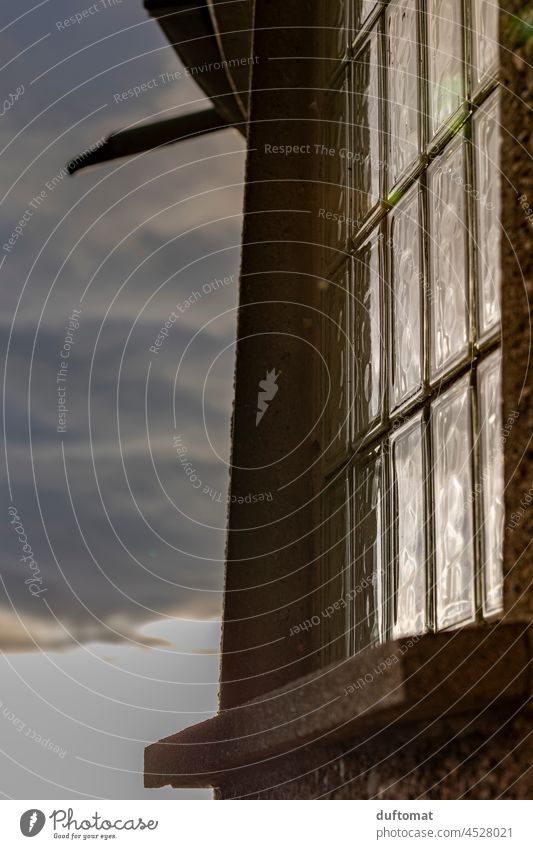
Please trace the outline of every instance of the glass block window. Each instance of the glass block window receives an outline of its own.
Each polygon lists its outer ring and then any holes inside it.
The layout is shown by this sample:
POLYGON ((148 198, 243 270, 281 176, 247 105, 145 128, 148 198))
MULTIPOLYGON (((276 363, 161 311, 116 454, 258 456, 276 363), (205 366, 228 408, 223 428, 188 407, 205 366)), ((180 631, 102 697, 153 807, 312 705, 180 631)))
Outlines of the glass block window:
POLYGON ((425 491, 425 469, 423 423, 420 413, 393 434, 391 440, 393 517, 394 567, 392 577, 392 637, 398 637, 423 633, 427 626, 426 598, 427 592, 426 563, 426 537, 427 513, 425 491))
POLYGON ((423 294, 422 247, 421 240, 419 186, 416 182, 392 212, 389 219, 390 232, 389 239, 389 265, 391 320, 391 405, 395 409, 411 396, 421 390, 423 377, 423 294))
POLYGON ((325 356, 323 361, 321 395, 324 401, 324 410, 328 411, 324 419, 324 463, 334 469, 345 456, 349 443, 348 431, 350 418, 349 407, 351 400, 349 385, 349 366, 352 359, 352 347, 348 333, 348 304, 346 300, 346 271, 344 266, 331 282, 324 284, 322 291, 322 305, 321 314, 325 356))
POLYGON ((456 363, 465 353, 469 341, 467 248, 468 225, 466 215, 467 201, 465 171, 465 146, 463 136, 459 135, 433 163, 428 170, 428 196, 429 230, 428 235, 431 330, 431 371, 436 374, 456 363))
POLYGON ((432 406, 432 442, 434 450, 433 465, 433 496, 435 507, 435 568, 437 608, 436 615, 436 628, 443 628, 473 619, 475 613, 472 478, 471 468, 472 458, 470 398, 470 389, 467 375, 436 399, 432 406))
POLYGON ((381 245, 378 231, 357 253, 352 264, 349 286, 349 303, 351 307, 351 324, 350 331, 353 342, 352 364, 353 384, 352 389, 354 405, 353 420, 355 438, 366 433, 378 419, 381 409, 382 346, 383 346, 381 276, 381 245))
POLYGON ((463 33, 464 29, 462 0, 427 0, 427 36, 428 58, 428 96, 430 136, 434 137, 456 114, 463 104, 465 96, 465 78, 463 56, 463 33))
POLYGON ((348 149, 349 131, 347 107, 348 107, 348 79, 345 75, 327 95, 327 110, 328 118, 324 133, 324 141, 328 151, 332 151, 332 155, 325 155, 321 160, 320 176, 324 191, 324 216, 320 219, 322 228, 321 242, 331 250, 330 261, 335 262, 337 252, 344 247, 347 236, 347 222, 351 216, 349 168, 349 158, 342 153, 348 149))
POLYGON ((334 60, 342 59, 349 46, 351 31, 350 33, 349 10, 350 4, 349 0, 328 0, 322 4, 320 27, 320 50, 319 61, 324 63, 326 75, 335 68, 334 60))
POLYGON ((346 146, 349 157, 327 156, 328 183, 338 187, 332 201, 325 186, 323 213, 345 211, 345 229, 329 230, 329 250, 324 250, 321 351, 325 370, 319 413, 322 430, 322 511, 331 513, 330 482, 341 475, 345 537, 342 559, 332 553, 332 528, 322 534, 321 573, 325 586, 334 574, 344 574, 338 616, 327 620, 330 661, 389 639, 471 625, 498 617, 502 612, 503 490, 500 329, 501 269, 499 84, 497 78, 497 18, 494 5, 476 0, 390 0, 386 2, 346 2, 342 21, 348 44, 328 66, 323 93, 321 130, 330 150, 346 146))
POLYGON ((498 166, 501 141, 499 117, 499 91, 495 91, 477 113, 474 120, 475 165, 477 189, 475 200, 477 229, 476 234, 478 312, 479 334, 483 338, 500 320, 501 269, 498 259, 500 250, 501 230, 500 222, 501 214, 501 174, 498 166))
POLYGON ((500 381, 501 359, 499 351, 495 351, 481 363, 478 372, 478 400, 480 443, 480 476, 482 525, 481 529, 483 569, 483 608, 485 615, 489 616, 500 611, 503 602, 502 567, 503 533, 504 517, 503 496, 504 486, 502 437, 500 423, 500 381))
POLYGON ((355 221, 362 223, 379 201, 380 196, 382 165, 382 131, 380 95, 380 68, 381 64, 380 33, 376 25, 370 33, 368 38, 352 62, 352 94, 350 100, 351 139, 350 146, 353 153, 353 186, 355 202, 355 221))
POLYGON ((324 547, 323 555, 324 561, 319 588, 319 606, 318 621, 310 624, 321 626, 321 637, 323 660, 327 663, 350 652, 352 648, 350 621, 353 613, 345 601, 354 571, 351 567, 351 541, 349 493, 348 483, 346 474, 342 472, 329 482, 322 501, 323 506, 321 524, 324 547), (348 627, 339 629, 338 624, 329 612, 340 606, 344 602, 348 627))
POLYGON ((474 87, 477 88, 485 82, 491 83, 490 77, 496 74, 498 59, 498 28, 499 4, 492 0, 474 0, 472 4, 472 25, 473 31, 471 37, 472 48, 473 80, 474 87))
POLYGON ((419 151, 419 47, 417 37, 417 13, 416 0, 392 0, 386 12, 387 86, 387 98, 389 105, 390 132, 388 138, 389 147, 388 156, 388 188, 394 186, 410 164, 416 159, 419 151))
POLYGON ((360 465, 355 467, 351 483, 353 488, 351 524, 353 529, 352 567, 355 578, 355 588, 359 591, 354 594, 354 610, 353 649, 357 651, 383 640, 384 632, 383 539, 383 458, 379 448, 360 465))

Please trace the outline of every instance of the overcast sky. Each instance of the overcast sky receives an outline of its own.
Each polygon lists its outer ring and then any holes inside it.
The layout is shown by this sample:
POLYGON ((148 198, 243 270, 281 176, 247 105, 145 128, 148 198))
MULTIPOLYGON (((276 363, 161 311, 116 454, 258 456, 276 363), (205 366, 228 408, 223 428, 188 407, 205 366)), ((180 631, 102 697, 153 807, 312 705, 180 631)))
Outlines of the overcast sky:
POLYGON ((0 264, 5 393, 4 424, 6 439, 0 596, 0 740, 2 763, 1 792, 11 798, 168 798, 186 794, 142 790, 142 761, 144 745, 207 717, 216 708, 221 600, 241 217, 244 143, 232 130, 64 177, 64 163, 112 131, 143 119, 161 118, 207 105, 195 84, 184 78, 163 85, 160 75, 180 67, 175 53, 137 0, 124 0, 64 29, 57 23, 91 5, 67 0, 21 0, 0 10, 2 101, 0 108, 0 264), (159 84, 135 97, 118 100, 114 96, 154 78, 159 84), (172 312, 178 315, 155 354, 149 350, 172 312), (192 483, 181 460, 185 456, 196 472, 192 483))

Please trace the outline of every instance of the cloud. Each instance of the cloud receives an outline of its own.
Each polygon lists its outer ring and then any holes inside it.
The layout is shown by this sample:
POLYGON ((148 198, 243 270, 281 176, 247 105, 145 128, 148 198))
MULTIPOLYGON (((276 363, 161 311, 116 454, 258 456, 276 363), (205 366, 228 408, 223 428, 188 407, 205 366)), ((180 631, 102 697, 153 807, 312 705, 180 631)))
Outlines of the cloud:
MULTIPOLYGON (((12 330, 7 363, 6 442, 12 495, 48 586, 47 604, 80 642, 108 641, 111 624, 120 634, 114 640, 138 639, 144 625, 159 615, 211 619, 221 612, 228 466, 214 455, 207 436, 223 457, 228 453, 233 377, 233 357, 241 217, 244 146, 236 131, 225 131, 137 158, 89 170, 47 189, 49 179, 61 174, 65 162, 107 132, 194 100, 202 107, 198 87, 187 79, 154 89, 150 96, 114 104, 113 93, 178 66, 153 22, 89 47, 40 79, 0 126, 1 142, 6 143, 42 110, 44 114, 23 131, 2 157, 10 191, 0 211, 3 244, 32 199, 44 190, 46 194, 5 263, 0 332, 7 338, 18 297, 22 295, 12 330), (68 366, 66 434, 58 434, 58 374, 66 322, 73 308, 82 309, 68 366), (177 462, 173 445, 175 407, 178 429, 187 440, 189 456, 205 486, 221 500, 194 490, 177 462), (168 315, 197 290, 203 295, 181 316, 157 357, 148 351, 168 315), (236 283, 204 295, 202 286, 232 274, 236 283), (62 99, 69 88, 123 61, 119 68, 111 69, 62 99), (176 380, 177 364, 197 331, 205 325, 185 357, 176 380), (107 107, 88 117, 103 102, 107 107), (148 406, 143 394, 148 380, 148 406)), ((11 613, 10 603, 46 648, 71 645, 66 635, 26 590, 18 543, 2 511, 7 544, 0 555, 0 570, 9 595, 1 608, 0 649, 22 651, 33 646, 11 613)), ((21 71, 36 75, 103 34, 96 28, 57 34, 52 25, 70 10, 67 2, 59 2, 52 13, 43 7, 31 20, 36 33, 53 32, 32 55, 32 66, 9 65, 8 87, 20 79, 21 71)), ((139 20, 139 11, 122 7, 112 24, 126 26, 139 20)), ((8 53, 14 55, 31 40, 27 30, 17 43, 18 29, 8 53)))
POLYGON ((145 648, 171 646, 170 642, 161 638, 144 635, 125 618, 118 615, 109 617, 107 621, 101 624, 87 622, 71 621, 65 618, 60 624, 50 617, 38 616, 25 614, 23 620, 15 612, 0 608, 0 649, 5 652, 35 651, 37 649, 44 651, 54 651, 77 648, 79 643, 125 643, 130 642, 145 648))

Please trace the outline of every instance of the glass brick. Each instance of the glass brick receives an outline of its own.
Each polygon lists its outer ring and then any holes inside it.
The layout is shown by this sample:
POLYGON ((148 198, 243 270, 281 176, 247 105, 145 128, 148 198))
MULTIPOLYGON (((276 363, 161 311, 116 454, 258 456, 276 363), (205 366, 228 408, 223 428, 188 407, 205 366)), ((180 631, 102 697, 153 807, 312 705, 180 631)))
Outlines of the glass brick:
POLYGON ((472 0, 472 44, 473 66, 473 79, 475 89, 486 79, 495 68, 498 62, 499 48, 498 44, 499 40, 498 34, 499 22, 499 3, 494 0, 472 0))
POLYGON ((351 130, 354 159, 355 218, 361 223, 379 200, 382 149, 381 144, 379 80, 380 63, 378 35, 375 27, 366 43, 353 62, 353 115, 351 121, 351 130))
POLYGON ((439 157, 434 161, 428 170, 429 244, 430 270, 431 366, 433 375, 452 365, 467 352, 469 337, 468 313, 467 260, 467 203, 464 174, 464 144, 461 136, 439 157))
POLYGON ((434 477, 436 598, 436 621, 438 629, 444 629, 473 619, 475 611, 474 575, 473 515, 469 384, 468 377, 462 379, 434 402, 432 412, 432 434, 434 477))
POLYGON ((352 341, 353 347, 351 392, 353 397, 354 423, 354 438, 367 431, 377 419, 381 410, 382 381, 381 374, 383 340, 382 333, 380 261, 380 235, 376 232, 368 243, 364 245, 354 258, 353 271, 353 288, 351 293, 350 304, 352 319, 352 341))
POLYGON ((360 28, 368 19, 378 5, 381 5, 382 0, 353 0, 354 14, 355 36, 360 28))
POLYGON ((387 77, 389 126, 388 187, 392 187, 418 155, 418 78, 417 19, 416 0, 394 0, 389 7, 387 13, 387 58, 388 70, 387 77))
POLYGON ((345 608, 341 607, 342 600, 346 598, 351 571, 350 560, 350 518, 348 480, 344 471, 325 487, 322 494, 322 538, 323 542, 322 551, 321 608, 318 612, 321 628, 322 657, 325 664, 345 657, 350 643, 350 631, 345 608), (331 611, 334 604, 338 606, 331 611))
POLYGON ((426 552, 425 540, 426 522, 424 487, 425 478, 423 461, 422 422, 421 415, 396 432, 392 439, 392 454, 395 527, 395 560, 392 629, 393 638, 423 633, 426 629, 426 574, 425 570, 426 552))
POLYGON ((348 140, 347 111, 347 80, 344 79, 340 88, 331 93, 327 100, 325 125, 324 129, 325 145, 333 155, 324 155, 321 159, 321 178, 324 182, 324 213, 322 217, 323 243, 333 249, 329 258, 330 265, 338 259, 338 250, 344 247, 347 235, 347 219, 350 215, 349 193, 348 189, 349 177, 348 165, 350 160, 340 152, 347 150, 348 140))
POLYGON ((384 533, 382 514, 383 484, 383 460, 379 454, 372 457, 370 461, 354 470, 353 511, 353 558, 354 576, 351 591, 354 601, 355 625, 355 652, 383 640, 384 636, 383 606, 384 602, 383 581, 383 555, 384 533))
POLYGON ((474 132, 476 175, 477 263, 478 303, 478 325, 480 338, 484 336, 499 323, 500 317, 501 265, 501 183, 500 160, 501 134, 498 92, 495 92, 474 118, 474 132))
POLYGON ((427 0, 428 59, 430 136, 433 137, 455 112, 465 99, 463 55, 463 25, 461 0, 427 0))
POLYGON ((349 376, 349 354, 350 346, 348 341, 346 273, 344 268, 332 281, 328 282, 322 294, 322 314, 324 349, 324 356, 322 388, 322 402, 324 406, 322 411, 323 431, 323 456, 326 467, 335 465, 344 458, 348 442, 349 394, 348 390, 349 376))
POLYGON ((324 64, 326 78, 334 74, 337 67, 336 62, 344 56, 350 39, 348 25, 348 20, 350 0, 320 0, 322 8, 321 21, 321 39, 323 52, 321 58, 324 64))
POLYGON ((392 307, 392 336, 391 404, 394 409, 418 390, 421 386, 422 368, 421 310, 423 277, 421 266, 419 207, 418 186, 414 186, 391 213, 389 250, 390 288, 392 307))
POLYGON ((490 615, 501 611, 503 604, 502 570, 503 566, 504 484, 503 451, 501 421, 501 354, 497 350, 479 366, 478 373, 480 435, 481 483, 481 501, 482 513, 481 520, 483 551, 483 607, 485 615, 490 615))

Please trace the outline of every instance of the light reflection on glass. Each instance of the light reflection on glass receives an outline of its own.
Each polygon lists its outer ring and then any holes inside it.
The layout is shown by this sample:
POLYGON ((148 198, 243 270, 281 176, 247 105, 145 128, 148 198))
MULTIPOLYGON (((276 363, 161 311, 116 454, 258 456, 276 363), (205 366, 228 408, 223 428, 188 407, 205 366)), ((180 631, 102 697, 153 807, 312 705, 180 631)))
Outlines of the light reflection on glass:
POLYGON ((464 153, 463 140, 460 136, 444 153, 433 162, 428 171, 429 238, 431 299, 431 367, 434 375, 452 364, 465 353, 468 342, 468 295, 466 271, 467 241, 466 214, 466 194, 464 188, 464 153))
POLYGON ((498 59, 498 31, 499 3, 495 0, 472 0, 472 44, 474 64, 474 85, 479 85, 496 64, 498 59))
MULTIPOLYGON (((370 581, 373 587, 358 595, 346 613, 351 653, 386 638, 424 632, 430 625, 442 630, 474 621, 476 608, 489 617, 502 610, 502 458, 496 447, 500 400, 499 355, 485 353, 500 323, 501 237, 499 91, 491 75, 497 64, 498 6, 488 0, 446 0, 390 0, 381 6, 373 0, 358 0, 347 7, 339 0, 328 14, 344 26, 349 14, 356 54, 338 65, 339 98, 327 112, 335 115, 326 140, 335 157, 324 156, 331 181, 343 187, 334 189, 328 207, 331 245, 354 256, 343 317, 353 349, 346 347, 334 370, 338 379, 332 398, 337 423, 350 407, 350 423, 336 444, 333 469, 345 462, 355 495, 351 509, 352 551, 351 591, 370 581), (472 434, 471 388, 477 372, 476 420, 481 433, 472 434), (378 442, 392 448, 384 469, 385 449, 363 460, 378 442), (479 438, 479 465, 471 460, 472 437, 479 438), (431 446, 422 431, 425 420, 430 422, 431 446), (381 524, 384 514, 393 518, 392 531, 381 524), (392 599, 385 598, 383 569, 392 599), (435 399, 440 380, 448 389, 435 399), (348 228, 337 221, 345 217, 352 220, 348 228), (431 156, 420 156, 423 141, 431 156), (467 116, 467 95, 474 114, 467 116), (418 119, 425 102, 429 113, 418 119), (348 157, 337 156, 346 144, 348 157), (382 488, 390 477, 390 494, 382 488), (424 470, 430 475, 426 492, 424 470), (431 492, 434 504, 424 503, 431 492)), ((343 53, 343 34, 332 52, 343 53)), ((332 299, 332 315, 341 315, 332 299)))
POLYGON ((480 336, 484 335, 500 321, 501 264, 501 187, 500 158, 501 136, 499 118, 499 102, 497 91, 478 112, 475 117, 474 130, 477 185, 476 206, 477 228, 476 239, 477 243, 478 315, 480 336))
POLYGON ((416 4, 415 0, 395 0, 389 7, 387 13, 387 45, 388 67, 387 77, 388 91, 389 136, 388 186, 392 187, 418 153, 418 66, 416 4))
POLYGON ((322 414, 324 422, 324 441, 325 463, 330 466, 343 457, 346 450, 348 437, 348 354, 349 346, 348 339, 346 289, 346 272, 343 271, 327 284, 322 295, 322 312, 325 366, 323 370, 322 395, 324 404, 328 400, 322 414))
POLYGON ((353 295, 351 299, 351 305, 354 321, 352 334, 354 355, 352 372, 354 377, 352 391, 354 395, 355 435, 360 434, 376 419, 380 411, 381 401, 381 373, 382 351, 380 256, 380 244, 379 235, 375 234, 356 256, 353 268, 353 295))
POLYGON ((482 528, 484 576, 484 613, 490 615, 500 611, 502 607, 503 597, 502 577, 504 509, 503 499, 504 485, 503 453, 501 419, 501 354, 497 350, 481 364, 478 371, 481 473, 482 528))
POLYGON ((354 73, 353 78, 354 84, 352 131, 354 148, 357 154, 354 164, 354 186, 356 193, 356 219, 362 221, 377 202, 380 194, 381 154, 379 107, 380 107, 379 80, 379 65, 378 32, 374 29, 367 43, 353 61, 354 73))
POLYGON ((475 610, 474 579, 473 512, 471 463, 470 409, 468 376, 437 399, 432 408, 432 432, 434 473, 436 600, 437 628, 442 629, 472 619, 475 610))
POLYGON ((460 106, 464 98, 463 61, 462 39, 463 35, 462 12, 462 4, 460 0, 428 0, 427 7, 428 29, 428 58, 430 115, 431 133, 432 137, 460 106))
POLYGON ((317 613, 321 626, 321 650, 323 662, 327 664, 345 656, 349 637, 349 629, 345 632, 344 624, 345 616, 340 607, 340 600, 345 597, 349 583, 350 557, 349 498, 347 476, 341 472, 324 490, 322 496, 323 516, 322 539, 322 557, 323 563, 321 580, 320 607, 317 613), (334 611, 329 615, 323 615, 327 609, 334 611))
POLYGON ((392 632, 393 638, 422 633, 426 627, 426 603, 425 544, 426 522, 421 415, 394 433, 392 440, 393 482, 396 521, 395 540, 395 554, 396 558, 392 632))
POLYGON ((415 392, 421 385, 421 286, 423 277, 421 267, 418 186, 415 185, 393 211, 391 215, 390 236, 390 295, 392 303, 392 406, 395 407, 415 392))
POLYGON ((382 477, 383 459, 379 455, 373 457, 367 464, 354 470, 353 519, 353 555, 355 595, 355 650, 358 651, 382 640, 384 635, 383 608, 383 534, 382 511, 383 485, 382 477))

